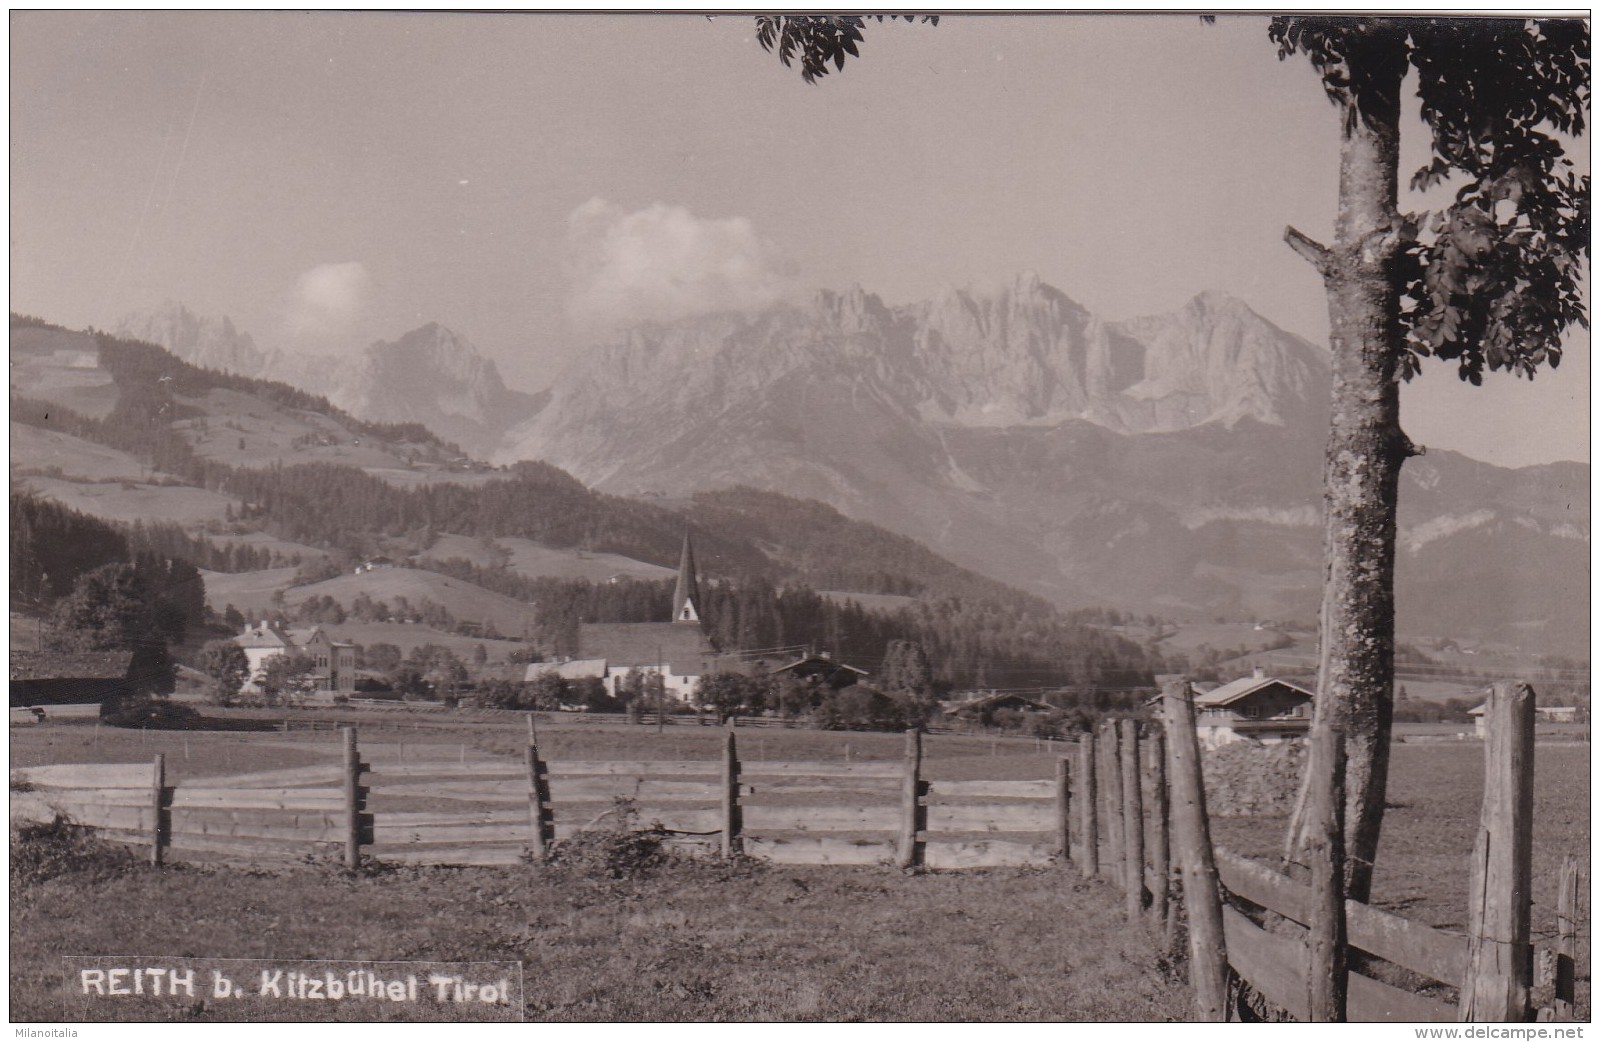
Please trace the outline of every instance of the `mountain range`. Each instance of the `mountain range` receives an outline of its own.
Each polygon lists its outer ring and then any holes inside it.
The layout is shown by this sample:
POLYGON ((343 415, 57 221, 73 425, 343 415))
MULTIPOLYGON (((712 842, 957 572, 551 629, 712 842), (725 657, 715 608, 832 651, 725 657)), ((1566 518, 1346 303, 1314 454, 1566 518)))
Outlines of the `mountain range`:
MULTIPOLYGON (((564 469, 592 487, 622 495, 676 497, 737 484, 809 498, 916 539, 958 564, 1069 606, 1104 605, 1194 617, 1313 619, 1320 584, 1320 472, 1328 409, 1327 350, 1273 325, 1237 299, 1206 292, 1174 312, 1122 322, 1107 322, 1032 275, 997 287, 948 291, 934 299, 894 308, 858 287, 752 313, 725 313, 636 327, 597 347, 538 398, 507 390, 495 369, 464 340, 435 325, 372 346, 342 370, 322 369, 320 391, 359 417, 421 422, 473 452, 502 461, 541 459, 564 469)), ((1397 578, 1399 625, 1405 633, 1497 638, 1549 650, 1585 647, 1588 629, 1588 467, 1574 462, 1507 470, 1439 450, 1407 463, 1402 480, 1397 578)), ((281 356, 262 351, 225 321, 189 318, 182 322, 125 323, 124 331, 163 344, 185 359, 226 369, 242 364, 303 387, 281 356)))
POLYGON ((417 422, 479 459, 494 453, 505 429, 539 408, 543 398, 507 389, 496 366, 463 337, 436 323, 427 324, 392 341, 378 341, 352 356, 323 355, 258 347, 250 334, 237 329, 230 319, 199 316, 180 303, 168 302, 157 310, 126 316, 115 330, 119 335, 158 344, 192 364, 259 379, 278 381, 327 398, 331 403, 358 418, 387 423, 417 422))

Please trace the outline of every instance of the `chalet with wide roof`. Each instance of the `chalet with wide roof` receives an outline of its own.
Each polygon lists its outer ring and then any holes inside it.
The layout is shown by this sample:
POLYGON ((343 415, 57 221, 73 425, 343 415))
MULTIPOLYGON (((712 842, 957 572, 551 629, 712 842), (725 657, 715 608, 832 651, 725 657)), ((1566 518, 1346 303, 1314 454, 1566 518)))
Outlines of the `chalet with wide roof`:
POLYGON ((1268 676, 1259 667, 1254 673, 1195 696, 1196 728, 1201 743, 1210 747, 1242 741, 1270 744, 1304 737, 1308 734, 1312 715, 1313 692, 1295 682, 1268 676))
POLYGON ((780 676, 816 684, 825 684, 836 691, 857 684, 869 675, 866 671, 835 660, 828 654, 811 654, 772 669, 769 675, 780 676))

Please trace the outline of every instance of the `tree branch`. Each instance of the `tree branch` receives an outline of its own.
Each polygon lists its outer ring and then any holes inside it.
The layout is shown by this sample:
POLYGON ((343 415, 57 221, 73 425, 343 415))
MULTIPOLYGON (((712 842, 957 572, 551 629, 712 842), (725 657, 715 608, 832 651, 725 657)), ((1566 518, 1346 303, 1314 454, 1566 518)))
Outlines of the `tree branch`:
POLYGON ((1291 226, 1287 226, 1284 233, 1284 239, 1287 244, 1321 274, 1326 275, 1331 267, 1331 252, 1325 247, 1308 237, 1291 226))

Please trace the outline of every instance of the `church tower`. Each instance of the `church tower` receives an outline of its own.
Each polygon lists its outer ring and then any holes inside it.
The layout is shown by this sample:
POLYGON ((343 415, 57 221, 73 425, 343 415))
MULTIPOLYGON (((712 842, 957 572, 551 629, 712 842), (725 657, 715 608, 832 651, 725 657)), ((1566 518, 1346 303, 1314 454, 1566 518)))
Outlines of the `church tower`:
POLYGON ((672 621, 676 623, 700 623, 700 616, 698 610, 699 591, 690 535, 686 529, 684 536, 678 576, 673 598, 673 608, 672 621))

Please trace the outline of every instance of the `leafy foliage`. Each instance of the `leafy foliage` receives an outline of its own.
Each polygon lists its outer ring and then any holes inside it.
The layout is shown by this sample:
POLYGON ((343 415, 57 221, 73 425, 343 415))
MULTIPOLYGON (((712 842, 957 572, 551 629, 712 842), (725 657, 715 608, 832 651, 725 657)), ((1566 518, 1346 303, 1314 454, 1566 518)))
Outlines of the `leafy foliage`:
POLYGON ((195 666, 210 678, 213 684, 213 697, 221 704, 228 704, 237 697, 243 685, 249 678, 250 668, 248 658, 242 648, 234 640, 212 640, 202 648, 195 666))
MULTIPOLYGON (((829 64, 836 70, 842 69, 846 56, 859 57, 858 45, 862 39, 861 29, 868 16, 880 22, 902 17, 908 22, 916 21, 917 15, 775 15, 757 16, 757 42, 769 53, 775 49, 783 66, 790 67, 799 58, 802 79, 809 84, 830 73, 829 64)), ((939 15, 923 15, 922 21, 935 26, 939 15)))
POLYGON ((711 707, 720 722, 740 713, 760 713, 767 707, 771 687, 766 678, 730 671, 719 671, 700 677, 697 684, 696 699, 700 705, 711 707))
POLYGON ((270 656, 264 662, 259 683, 269 704, 293 703, 312 693, 316 687, 315 664, 311 658, 298 652, 270 656))
POLYGON ((1404 215, 1401 230, 1406 239, 1394 272, 1403 290, 1400 320, 1404 335, 1403 374, 1409 379, 1428 355, 1456 362, 1460 378, 1480 385, 1484 370, 1508 370, 1531 379, 1541 365, 1558 366, 1565 331, 1588 323, 1583 290, 1590 235, 1588 204, 1590 177, 1577 175, 1558 135, 1582 135, 1589 103, 1589 29, 1583 19, 1283 17, 1274 18, 1269 32, 1283 57, 1305 52, 1347 121, 1378 118, 1379 85, 1412 67, 1416 72, 1421 117, 1430 130, 1432 159, 1410 179, 1414 190, 1455 184, 1454 202, 1439 211, 1404 215))

